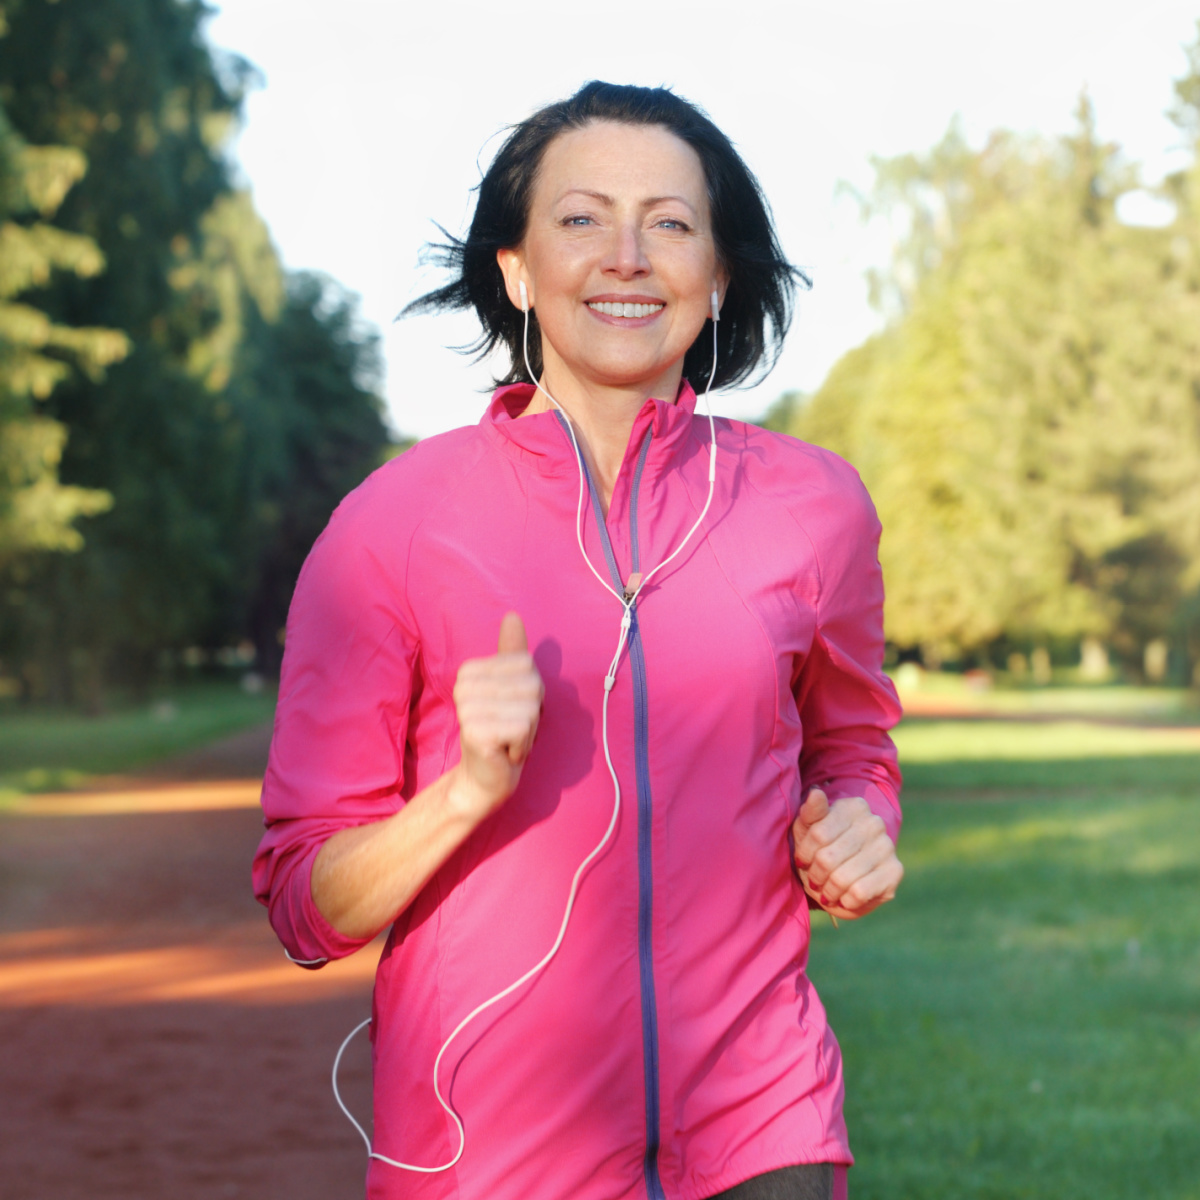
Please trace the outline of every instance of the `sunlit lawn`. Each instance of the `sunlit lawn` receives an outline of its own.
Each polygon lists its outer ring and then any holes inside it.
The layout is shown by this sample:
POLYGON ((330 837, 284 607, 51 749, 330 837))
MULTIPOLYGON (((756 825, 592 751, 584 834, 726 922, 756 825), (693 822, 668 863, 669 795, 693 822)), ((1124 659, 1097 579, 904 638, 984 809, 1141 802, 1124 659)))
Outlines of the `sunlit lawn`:
POLYGON ((21 710, 9 707, 0 712, 0 803, 26 792, 79 785, 93 775, 129 771, 272 718, 275 699, 272 689, 249 695, 233 681, 211 681, 174 689, 149 702, 117 708, 103 716, 88 716, 74 711, 21 710))
POLYGON ((1200 729, 1162 731, 1081 723, 913 721, 897 731, 908 782, 902 852, 908 873, 896 903, 861 923, 817 928, 810 967, 846 1054, 847 1116, 858 1164, 850 1175, 854 1200, 1007 1200, 1018 1197, 1091 1200, 1200 1198, 1200 729))
MULTIPOLYGON (((1124 719, 1163 719, 1195 722, 1200 719, 1200 697, 1195 689, 1117 684, 1090 685, 1057 683, 1053 686, 1002 686, 980 690, 971 686, 970 678, 956 673, 925 672, 920 674, 917 689, 904 694, 918 700, 936 698, 966 712, 978 710, 1016 714, 1068 713, 1076 715, 1112 716, 1124 719)), ((903 688, 904 677, 894 670, 891 675, 903 688)))

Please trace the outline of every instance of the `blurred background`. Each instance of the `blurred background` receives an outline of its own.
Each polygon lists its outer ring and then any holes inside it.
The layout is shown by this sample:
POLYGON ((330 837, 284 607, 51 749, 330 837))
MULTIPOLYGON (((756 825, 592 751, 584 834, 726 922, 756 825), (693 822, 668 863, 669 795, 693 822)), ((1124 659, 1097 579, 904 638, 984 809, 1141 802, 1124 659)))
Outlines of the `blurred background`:
POLYGON ((473 188, 509 124, 591 78, 672 86, 707 109, 759 174, 789 256, 815 277, 772 374, 717 400, 717 411, 833 448, 861 471, 882 519, 889 666, 906 707, 897 735, 907 780, 903 899, 859 928, 817 926, 812 968, 845 1049, 856 1196, 1200 1196, 1200 809, 1200 14, 1191 3, 771 2, 661 9, 619 0, 585 11, 526 0, 506 5, 294 0, 0 0, 0 1027, 13 1047, 0 1097, 6 1127, 29 1131, 0 1150, 0 1177, 22 1180, 13 1196, 355 1195, 362 1155, 324 1093, 328 1058, 369 998, 369 968, 321 984, 281 967, 245 879, 291 590, 306 553, 341 496, 413 441, 480 418, 492 371, 455 350, 475 337, 470 318, 393 318, 440 277, 421 264, 424 243, 469 224, 473 188), (194 1132, 166 1144, 151 1135, 154 1113, 194 1132), (150 1058, 132 1053, 145 1026, 159 1039, 150 1058), (59 1158, 34 1153, 51 1136, 59 1158))

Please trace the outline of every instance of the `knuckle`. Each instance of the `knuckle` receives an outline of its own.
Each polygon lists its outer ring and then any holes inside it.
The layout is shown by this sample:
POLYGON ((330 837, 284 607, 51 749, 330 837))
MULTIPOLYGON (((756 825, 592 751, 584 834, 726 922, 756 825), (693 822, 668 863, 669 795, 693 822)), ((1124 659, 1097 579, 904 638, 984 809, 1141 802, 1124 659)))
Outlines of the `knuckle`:
POLYGON ((834 855, 829 847, 823 845, 813 856, 813 865, 818 868, 824 873, 828 874, 834 869, 837 864, 834 860, 834 855))
POLYGON ((855 880, 851 877, 851 872, 844 867, 840 867, 832 873, 826 883, 826 888, 839 892, 848 892, 857 885, 855 880))

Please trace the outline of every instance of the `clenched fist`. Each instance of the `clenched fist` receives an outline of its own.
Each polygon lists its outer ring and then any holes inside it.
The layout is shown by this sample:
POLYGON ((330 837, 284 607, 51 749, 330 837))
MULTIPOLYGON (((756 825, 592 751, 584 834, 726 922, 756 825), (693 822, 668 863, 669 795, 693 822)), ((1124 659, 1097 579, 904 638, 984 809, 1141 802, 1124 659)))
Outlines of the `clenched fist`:
POLYGON ((882 819, 871 811, 864 798, 844 798, 831 805, 821 788, 811 790, 792 826, 796 870, 806 891, 826 911, 839 919, 854 919, 865 915, 893 898, 904 872, 882 819))
POLYGON ((524 626, 518 614, 509 611, 502 619, 496 655, 467 661, 460 666, 453 694, 459 726, 462 757, 457 769, 459 787, 454 790, 473 820, 482 820, 504 802, 516 789, 524 764, 532 748, 544 696, 544 685, 528 648, 524 626))

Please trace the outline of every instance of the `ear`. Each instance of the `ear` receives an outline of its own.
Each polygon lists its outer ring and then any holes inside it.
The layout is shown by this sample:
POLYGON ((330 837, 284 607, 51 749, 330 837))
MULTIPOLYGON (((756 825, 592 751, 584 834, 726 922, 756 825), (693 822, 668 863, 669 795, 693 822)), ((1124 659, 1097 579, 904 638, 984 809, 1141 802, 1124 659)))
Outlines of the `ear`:
POLYGON ((723 307, 729 283, 728 273, 723 266, 718 265, 714 273, 713 289, 709 290, 716 290, 718 295, 719 307, 723 307))
POLYGON ((533 308, 534 298, 532 285, 526 274, 524 260, 520 248, 503 248, 496 251, 497 262, 504 278, 506 291, 511 303, 520 311, 522 307, 520 292, 520 284, 524 281, 529 297, 529 307, 533 308))

